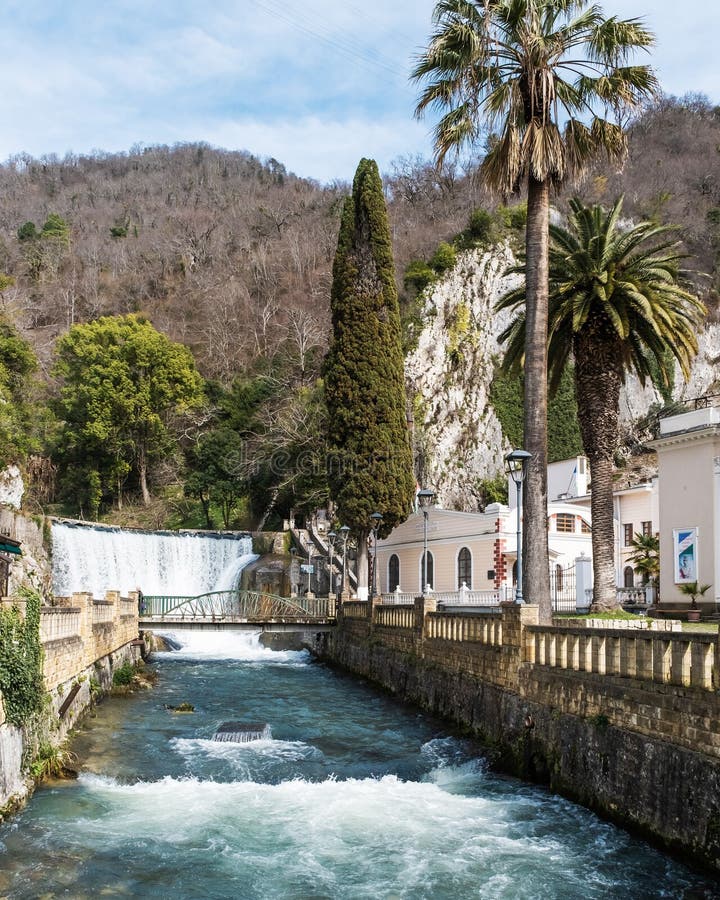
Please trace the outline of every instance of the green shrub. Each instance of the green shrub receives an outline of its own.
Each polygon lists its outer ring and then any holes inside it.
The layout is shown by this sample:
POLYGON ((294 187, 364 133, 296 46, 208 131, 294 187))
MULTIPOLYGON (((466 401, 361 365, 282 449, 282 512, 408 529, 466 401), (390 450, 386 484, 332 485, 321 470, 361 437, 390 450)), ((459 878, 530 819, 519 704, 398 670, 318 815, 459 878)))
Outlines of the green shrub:
POLYGON ((470 237, 478 241, 488 242, 492 239, 494 228, 494 223, 493 216, 486 210, 482 208, 477 208, 472 213, 465 233, 470 237))
POLYGON ((407 266, 404 277, 404 285, 406 289, 413 287, 419 294, 430 284, 435 281, 437 276, 435 271, 423 260, 413 260, 407 266))
POLYGON ((455 248, 446 242, 441 242, 429 262, 430 267, 436 272, 441 274, 451 269, 455 266, 457 259, 457 254, 455 248))
POLYGON ((66 772, 69 765, 76 763, 77 759, 73 753, 65 749, 46 743, 42 743, 36 756, 30 766, 30 773, 36 781, 42 781, 50 777, 60 777, 67 774, 72 775, 66 772))
POLYGON ((527 203, 521 203, 510 207, 502 205, 498 207, 496 214, 503 225, 507 228, 520 231, 524 230, 527 220, 527 203))
POLYGON ((127 662, 113 672, 113 686, 118 687, 125 686, 129 686, 132 682, 135 670, 132 664, 127 662))

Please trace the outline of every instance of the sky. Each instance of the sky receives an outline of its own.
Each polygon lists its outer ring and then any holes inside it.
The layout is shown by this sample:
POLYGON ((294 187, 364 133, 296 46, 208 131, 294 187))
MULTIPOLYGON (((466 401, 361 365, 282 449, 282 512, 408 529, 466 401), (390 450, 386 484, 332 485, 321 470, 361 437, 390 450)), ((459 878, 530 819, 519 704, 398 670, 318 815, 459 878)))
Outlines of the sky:
MULTIPOLYGON (((431 121, 416 121, 413 116, 419 88, 408 80, 413 61, 431 34, 432 0, 186 0, 5 0, 0 42, 0 110, 0 161, 22 152, 32 155, 126 151, 133 147, 199 141, 280 161, 294 173, 323 182, 351 180, 360 157, 374 157, 385 173, 402 157, 432 157, 431 121)), ((717 36, 720 32, 720 3, 698 0, 606 0, 601 4, 607 15, 641 16, 658 37, 650 59, 667 94, 703 93, 720 103, 720 67, 717 63, 717 36)))

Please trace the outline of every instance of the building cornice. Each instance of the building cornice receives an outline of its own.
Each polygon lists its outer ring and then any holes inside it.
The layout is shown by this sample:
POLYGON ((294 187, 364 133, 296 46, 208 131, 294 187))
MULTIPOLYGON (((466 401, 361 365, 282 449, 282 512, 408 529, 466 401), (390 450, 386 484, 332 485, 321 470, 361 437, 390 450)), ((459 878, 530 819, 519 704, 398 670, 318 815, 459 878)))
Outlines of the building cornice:
POLYGON ((679 446, 683 444, 692 443, 710 442, 710 441, 720 437, 720 426, 716 425, 704 426, 693 429, 671 433, 647 443, 647 446, 655 450, 664 449, 674 446, 679 446))

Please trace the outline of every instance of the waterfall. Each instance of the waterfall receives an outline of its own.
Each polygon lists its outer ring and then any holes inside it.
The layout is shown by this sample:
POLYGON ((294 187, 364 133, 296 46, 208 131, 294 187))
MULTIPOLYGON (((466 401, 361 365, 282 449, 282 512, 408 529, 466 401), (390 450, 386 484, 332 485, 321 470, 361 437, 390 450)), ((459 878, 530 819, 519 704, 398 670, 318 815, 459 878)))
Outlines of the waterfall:
POLYGON ((57 596, 66 596, 76 591, 88 591, 101 598, 107 590, 119 590, 124 594, 139 587, 147 595, 194 596, 214 590, 232 589, 238 582, 243 568, 257 557, 252 552, 251 536, 227 533, 149 532, 94 525, 90 526, 56 521, 52 526, 53 590, 57 596))

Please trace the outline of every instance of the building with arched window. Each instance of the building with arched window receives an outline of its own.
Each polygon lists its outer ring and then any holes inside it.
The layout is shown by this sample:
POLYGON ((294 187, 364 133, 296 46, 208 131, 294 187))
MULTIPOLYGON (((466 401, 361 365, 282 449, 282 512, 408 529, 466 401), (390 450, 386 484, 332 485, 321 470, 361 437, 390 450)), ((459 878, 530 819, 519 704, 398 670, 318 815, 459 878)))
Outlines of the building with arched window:
MULTIPOLYGON (((465 589, 473 591, 499 591, 511 598, 513 593, 513 567, 516 560, 516 511, 500 504, 492 504, 484 512, 472 513, 432 508, 428 512, 427 534, 428 544, 427 578, 431 591, 443 593, 465 589)), ((401 592, 407 594, 421 594, 423 575, 424 520, 422 512, 415 512, 385 539, 378 541, 378 571, 381 575, 381 593, 401 592)), ((548 519, 550 552, 553 571, 570 569, 579 555, 591 556, 591 539, 588 513, 564 503, 553 509, 548 519), (561 528, 556 527, 556 516, 560 516, 561 528)))
MULTIPOLYGON (((516 496, 514 484, 509 482, 509 505, 492 504, 483 511, 470 513, 433 508, 428 511, 428 581, 434 592, 456 592, 465 589, 475 592, 497 592, 511 599, 515 582, 517 520, 515 506, 516 496)), ((548 466, 548 532, 551 584, 555 597, 572 593, 575 560, 592 558, 590 497, 588 490, 588 465, 583 456, 548 466)), ((419 594, 422 590, 424 523, 423 515, 419 510, 394 529, 387 539, 378 542, 378 559, 382 593, 419 594)), ((636 533, 656 533, 658 529, 657 482, 648 482, 615 492, 616 547, 616 584, 620 587, 632 587, 640 582, 628 561, 633 549, 629 543, 636 533)))

